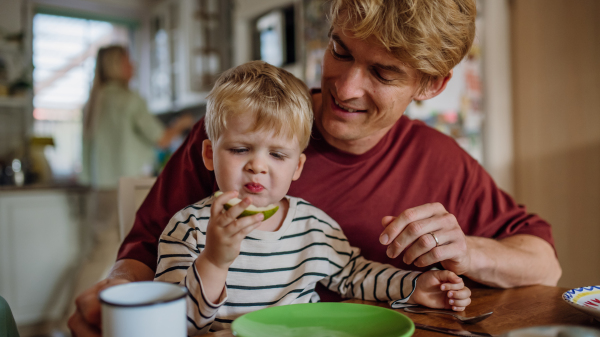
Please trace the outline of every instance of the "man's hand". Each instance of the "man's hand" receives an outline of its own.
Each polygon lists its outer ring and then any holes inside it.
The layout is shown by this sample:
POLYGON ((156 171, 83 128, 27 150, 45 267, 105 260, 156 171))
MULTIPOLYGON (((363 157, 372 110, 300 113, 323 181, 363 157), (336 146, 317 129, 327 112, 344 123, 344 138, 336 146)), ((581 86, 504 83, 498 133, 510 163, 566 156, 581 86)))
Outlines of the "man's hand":
POLYGON ((241 218, 237 218, 251 203, 251 199, 247 197, 243 199, 240 203, 227 210, 223 206, 230 200, 238 195, 238 191, 233 191, 224 193, 215 199, 211 208, 211 217, 208 224, 206 236, 206 246, 201 255, 216 267, 227 269, 239 254, 240 252, 241 241, 245 238, 247 234, 260 225, 265 215, 261 213, 241 218))
POLYGON ((101 337, 101 305, 98 296, 101 291, 107 288, 120 284, 129 283, 129 280, 121 279, 106 279, 98 283, 78 296, 76 300, 76 312, 69 318, 68 325, 74 337, 101 337))
POLYGON ((389 245, 387 251, 387 255, 392 258, 396 257, 405 250, 403 261, 407 264, 413 264, 418 267, 424 267, 440 262, 444 268, 460 275, 470 270, 470 258, 465 236, 455 217, 446 211, 440 203, 431 203, 406 210, 397 217, 387 216, 382 219, 382 224, 385 228, 380 237, 380 242, 385 245, 389 245))
POLYGON ((409 303, 415 303, 432 308, 443 309, 450 309, 456 311, 464 311, 465 307, 471 303, 471 292, 469 288, 465 287, 463 280, 454 273, 446 270, 432 270, 421 274, 417 280, 416 289, 409 299, 409 303))
POLYGON ((112 269, 108 278, 98 283, 78 296, 76 300, 76 310, 69 320, 68 325, 74 337, 101 337, 101 306, 98 297, 98 295, 102 290, 115 285, 137 281, 145 281, 152 280, 154 275, 154 271, 140 261, 129 259, 123 259, 116 262, 112 269))

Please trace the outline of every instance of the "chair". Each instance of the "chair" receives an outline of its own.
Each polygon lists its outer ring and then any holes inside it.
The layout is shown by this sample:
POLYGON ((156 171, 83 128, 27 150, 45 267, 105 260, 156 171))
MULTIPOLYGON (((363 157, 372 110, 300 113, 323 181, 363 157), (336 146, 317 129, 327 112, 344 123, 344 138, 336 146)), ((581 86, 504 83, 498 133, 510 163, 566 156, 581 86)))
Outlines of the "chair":
POLYGON ((123 177, 119 178, 118 195, 119 234, 121 242, 130 231, 134 223, 136 212, 146 197, 156 180, 155 177, 123 177))
POLYGON ((13 315, 11 310, 7 302, 4 298, 0 296, 0 337, 19 337, 19 335, 13 315))

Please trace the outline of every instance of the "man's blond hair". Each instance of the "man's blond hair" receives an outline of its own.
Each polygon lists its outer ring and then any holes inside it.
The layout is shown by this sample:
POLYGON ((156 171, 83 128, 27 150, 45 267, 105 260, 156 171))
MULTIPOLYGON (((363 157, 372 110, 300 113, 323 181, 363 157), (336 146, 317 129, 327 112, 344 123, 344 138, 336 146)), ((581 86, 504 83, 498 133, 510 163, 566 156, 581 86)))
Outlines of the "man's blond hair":
POLYGON ((254 131, 261 130, 273 131, 275 135, 283 134, 291 139, 296 138, 302 151, 307 147, 310 138, 313 116, 311 96, 307 87, 303 82, 287 71, 262 61, 252 61, 228 70, 219 77, 207 98, 207 107, 205 122, 208 137, 212 142, 216 141, 227 127, 228 120, 242 114, 250 113, 254 115, 255 119, 254 131))
POLYGON ((332 27, 338 27, 353 33, 356 38, 363 39, 373 37, 398 59, 420 72, 420 92, 426 91, 432 79, 447 76, 452 68, 461 61, 470 49, 475 35, 475 27, 476 9, 475 0, 332 0, 330 15, 332 27))

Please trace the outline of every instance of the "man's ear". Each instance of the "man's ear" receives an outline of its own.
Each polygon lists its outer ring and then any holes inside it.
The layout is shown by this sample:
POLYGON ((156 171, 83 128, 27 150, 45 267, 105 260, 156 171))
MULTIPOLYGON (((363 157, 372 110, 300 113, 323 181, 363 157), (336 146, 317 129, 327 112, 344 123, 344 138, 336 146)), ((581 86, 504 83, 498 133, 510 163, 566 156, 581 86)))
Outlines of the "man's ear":
POLYGON ((301 153, 299 159, 298 165, 292 179, 292 181, 296 181, 300 176, 302 172, 304 164, 306 160, 306 155, 303 153, 301 153))
POLYGON ((213 149, 212 144, 210 140, 207 139, 203 141, 202 146, 202 156, 205 167, 210 171, 214 171, 213 153, 213 149))
POLYGON ((429 84, 428 88, 424 92, 416 94, 413 98, 414 100, 418 100, 420 101, 430 99, 438 95, 445 90, 446 87, 453 74, 453 70, 451 70, 447 76, 434 78, 429 84))

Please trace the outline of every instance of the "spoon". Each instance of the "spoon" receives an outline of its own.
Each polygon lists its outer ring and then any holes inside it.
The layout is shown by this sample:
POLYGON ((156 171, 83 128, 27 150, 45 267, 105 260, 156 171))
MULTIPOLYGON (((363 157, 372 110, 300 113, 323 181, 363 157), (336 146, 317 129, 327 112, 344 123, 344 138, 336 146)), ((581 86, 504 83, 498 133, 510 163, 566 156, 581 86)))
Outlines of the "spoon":
POLYGON ((441 314, 448 315, 452 316, 463 323, 468 324, 473 324, 482 321, 494 313, 492 312, 485 313, 477 316, 469 317, 460 316, 452 313, 440 311, 436 311, 419 308, 404 308, 404 311, 413 313, 422 314, 430 313, 435 314, 441 314))

